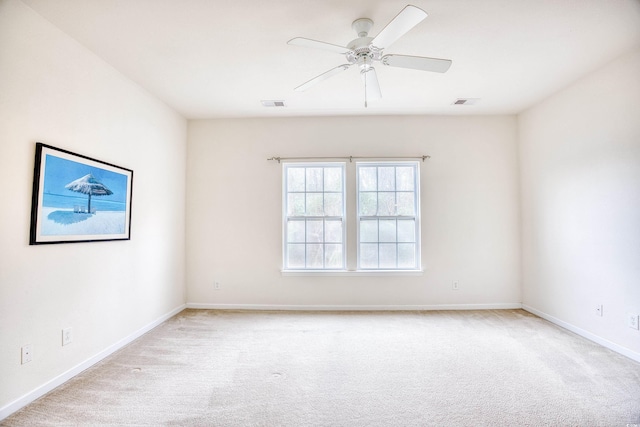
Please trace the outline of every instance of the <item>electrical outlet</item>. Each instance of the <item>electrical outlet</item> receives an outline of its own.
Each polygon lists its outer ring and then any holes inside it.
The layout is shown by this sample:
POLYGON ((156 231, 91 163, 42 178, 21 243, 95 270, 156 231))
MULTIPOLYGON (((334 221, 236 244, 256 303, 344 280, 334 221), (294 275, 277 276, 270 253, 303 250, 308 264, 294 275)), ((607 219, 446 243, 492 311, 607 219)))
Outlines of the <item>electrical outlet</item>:
POLYGON ((25 345, 21 348, 21 364, 25 364, 32 361, 32 346, 29 344, 25 345))
POLYGON ((220 282, 216 281, 214 283, 214 289, 216 290, 220 290, 221 286, 220 282))
POLYGON ((459 282, 455 281, 452 284, 452 290, 459 290, 459 282))
POLYGON ((73 337, 72 328, 66 328, 62 330, 62 346, 68 345, 69 344, 73 341, 73 337))
POLYGON ((596 304, 596 315, 602 317, 603 315, 603 306, 602 304, 598 304, 597 306, 596 304))
POLYGON ((628 313, 627 314, 628 327, 632 328, 633 329, 638 330, 640 326, 639 318, 638 314, 628 313))

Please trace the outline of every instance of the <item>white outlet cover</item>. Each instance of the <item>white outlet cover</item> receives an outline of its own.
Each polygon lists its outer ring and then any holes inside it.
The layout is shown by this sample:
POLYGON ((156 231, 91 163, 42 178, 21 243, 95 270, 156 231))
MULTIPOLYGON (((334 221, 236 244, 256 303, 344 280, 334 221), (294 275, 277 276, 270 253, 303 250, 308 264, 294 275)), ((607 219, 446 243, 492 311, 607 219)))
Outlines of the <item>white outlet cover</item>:
POLYGON ((640 324, 639 317, 637 314, 627 313, 628 319, 628 326, 633 329, 637 329, 636 330, 640 329, 640 324))
POLYGON ((21 363, 24 364, 32 361, 32 348, 30 344, 26 345, 21 348, 21 363))
POLYGON ((62 345, 64 346, 70 344, 73 340, 72 328, 66 328, 62 330, 62 345))

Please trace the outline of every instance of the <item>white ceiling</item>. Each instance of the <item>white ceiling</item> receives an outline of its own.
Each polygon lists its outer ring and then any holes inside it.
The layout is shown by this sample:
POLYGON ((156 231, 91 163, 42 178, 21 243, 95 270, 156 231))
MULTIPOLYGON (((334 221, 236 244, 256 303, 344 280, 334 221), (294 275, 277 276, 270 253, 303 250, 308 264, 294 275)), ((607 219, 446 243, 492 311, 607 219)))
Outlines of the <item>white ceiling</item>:
POLYGON ((355 66, 305 92, 295 92, 292 88, 346 61, 340 54, 286 44, 289 39, 300 36, 344 46, 357 36, 351 28, 352 20, 366 16, 375 22, 370 35, 374 36, 406 5, 407 0, 24 0, 26 4, 129 78, 188 118, 390 114, 513 114, 519 112, 640 44, 640 0, 414 0, 413 4, 425 10, 429 16, 384 52, 451 59, 453 64, 447 73, 442 74, 381 66, 376 67, 383 97, 364 108, 364 90, 355 66), (453 106, 453 100, 464 97, 481 99, 475 106, 453 106), (286 100, 286 108, 264 108, 260 100, 286 100))

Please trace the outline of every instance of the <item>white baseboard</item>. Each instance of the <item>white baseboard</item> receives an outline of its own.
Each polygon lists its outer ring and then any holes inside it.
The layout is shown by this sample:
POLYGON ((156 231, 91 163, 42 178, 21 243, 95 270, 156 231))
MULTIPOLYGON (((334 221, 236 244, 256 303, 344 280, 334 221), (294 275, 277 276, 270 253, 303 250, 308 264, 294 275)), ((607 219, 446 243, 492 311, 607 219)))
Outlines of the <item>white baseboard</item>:
POLYGON ((187 308, 200 309, 231 310, 257 310, 292 311, 422 311, 445 310, 479 310, 502 309, 519 309, 523 306, 519 303, 472 304, 453 304, 431 305, 285 305, 263 304, 216 304, 186 303, 187 308))
POLYGON ((150 323, 126 337, 108 347, 99 353, 61 374, 21 397, 1 408, 0 409, 0 421, 6 418, 19 410, 82 372, 133 341, 162 323, 185 309, 186 305, 183 304, 150 323))
POLYGON ((523 304, 522 309, 546 320, 554 324, 570 331, 587 339, 638 362, 640 362, 640 354, 629 349, 607 340, 599 336, 563 321, 548 314, 527 305, 523 304))

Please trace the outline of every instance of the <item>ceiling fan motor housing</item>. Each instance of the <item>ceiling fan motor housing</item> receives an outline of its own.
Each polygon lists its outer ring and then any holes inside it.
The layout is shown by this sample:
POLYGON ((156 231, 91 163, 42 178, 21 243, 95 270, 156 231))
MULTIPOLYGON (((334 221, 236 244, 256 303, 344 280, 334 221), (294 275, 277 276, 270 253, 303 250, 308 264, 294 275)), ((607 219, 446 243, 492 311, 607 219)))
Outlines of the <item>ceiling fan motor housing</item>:
POLYGON ((363 70, 368 69, 371 65, 373 61, 379 61, 381 58, 381 50, 371 45, 372 37, 360 37, 348 43, 347 47, 349 50, 345 55, 348 62, 352 64, 356 64, 363 70))

